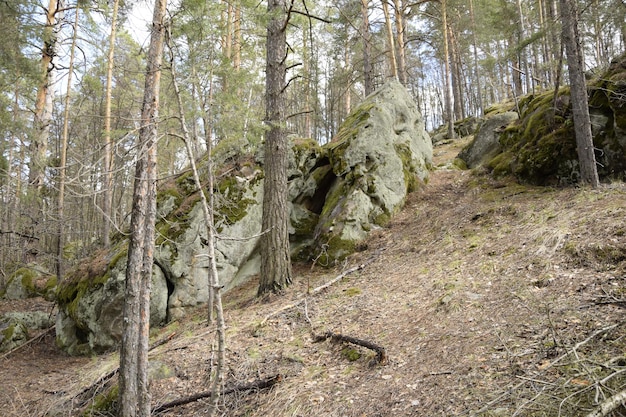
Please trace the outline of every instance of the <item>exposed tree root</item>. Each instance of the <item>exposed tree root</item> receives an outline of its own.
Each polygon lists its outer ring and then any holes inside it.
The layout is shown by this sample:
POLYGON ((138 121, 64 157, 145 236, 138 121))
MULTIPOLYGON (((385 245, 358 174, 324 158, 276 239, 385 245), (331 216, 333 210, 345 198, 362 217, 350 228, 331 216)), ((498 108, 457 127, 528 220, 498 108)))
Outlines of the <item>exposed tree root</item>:
POLYGON ((346 342, 361 346, 369 349, 375 351, 377 355, 376 360, 378 364, 385 364, 388 362, 388 358, 385 349, 382 347, 369 341, 348 336, 337 333, 333 333, 332 331, 327 331, 327 332, 314 338, 314 342, 320 342, 330 338, 333 341, 338 342, 336 341, 346 342))
MULTIPOLYGON (((251 391, 253 390, 257 391, 263 389, 269 388, 278 383, 282 380, 282 375, 278 374, 267 379, 257 380, 248 384, 240 385, 234 387, 226 390, 221 393, 222 396, 237 392, 251 391)), ((210 398, 212 394, 212 391, 206 391, 198 393, 186 397, 180 398, 153 408, 152 413, 156 414, 175 407, 187 404, 206 398, 210 398)))

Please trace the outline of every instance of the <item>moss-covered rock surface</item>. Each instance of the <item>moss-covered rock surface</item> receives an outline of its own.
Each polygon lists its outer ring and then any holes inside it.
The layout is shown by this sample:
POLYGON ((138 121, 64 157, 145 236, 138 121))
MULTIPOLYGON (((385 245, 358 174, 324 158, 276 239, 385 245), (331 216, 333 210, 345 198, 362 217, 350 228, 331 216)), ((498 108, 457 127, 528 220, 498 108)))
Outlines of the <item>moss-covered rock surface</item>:
MULTIPOLYGON (((390 82, 369 97, 348 116, 333 140, 323 146, 310 139, 291 137, 288 174, 291 246, 294 259, 314 260, 323 265, 331 265, 354 251, 371 230, 385 226, 403 205, 408 193, 427 181, 432 155, 432 145, 414 101, 398 82, 390 82)), ((158 214, 152 298, 153 326, 186 315, 186 309, 207 302, 209 294, 208 287, 207 229, 200 203, 200 192, 209 193, 207 155, 198 161, 202 186, 199 190, 189 169, 161 183, 157 196, 158 214)), ((246 151, 229 143, 220 143, 213 151, 214 180, 213 184, 215 229, 219 237, 215 243, 217 266, 220 282, 226 291, 247 280, 259 270, 258 244, 261 231, 263 188, 263 153, 246 151)), ((72 353, 100 352, 113 348, 120 339, 127 249, 126 239, 120 238, 110 250, 96 253, 59 286, 57 293, 60 311, 57 320, 57 344, 72 353)))
MULTIPOLYGON (((540 185, 569 185, 578 183, 580 177, 575 135, 572 119, 572 105, 568 87, 561 87, 555 97, 553 91, 523 97, 518 104, 520 115, 519 121, 510 123, 499 136, 500 152, 495 155, 490 155, 489 159, 484 165, 497 176, 512 175, 525 182, 540 185)), ((624 180, 626 176, 626 54, 614 59, 606 71, 588 81, 589 107, 598 173, 602 181, 624 180)), ((512 109, 510 103, 496 110, 492 109, 494 113, 512 109)))

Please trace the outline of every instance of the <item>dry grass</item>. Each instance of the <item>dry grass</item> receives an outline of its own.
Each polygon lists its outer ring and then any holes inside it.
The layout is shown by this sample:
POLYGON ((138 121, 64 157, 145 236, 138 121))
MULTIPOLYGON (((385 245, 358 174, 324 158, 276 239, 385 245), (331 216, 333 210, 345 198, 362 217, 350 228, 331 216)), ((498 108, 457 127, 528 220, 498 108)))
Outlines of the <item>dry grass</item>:
MULTIPOLYGON (((448 163, 463 144, 458 142, 435 148, 436 169, 427 187, 411 195, 403 211, 386 228, 373 231, 362 251, 349 258, 346 264, 328 270, 297 264, 294 284, 284 295, 255 300, 255 281, 225 295, 227 330, 227 387, 281 374, 284 380, 269 391, 224 396, 219 410, 229 416, 496 416, 583 416, 599 401, 624 388, 626 369, 623 311, 618 302, 626 290, 626 187, 619 183, 599 190, 526 187, 510 181, 495 181, 478 173, 451 169, 448 163), (329 330, 371 341, 385 348, 390 360, 388 365, 372 365, 374 353, 361 347, 314 341, 314 336, 329 330), (372 262, 319 294, 266 319, 282 307, 303 298, 308 290, 373 257, 372 262)), ((174 324, 178 337, 153 351, 151 357, 166 365, 173 372, 153 382, 153 402, 158 404, 206 389, 215 333, 202 322, 205 313, 200 309, 186 321, 174 324)), ((36 373, 24 365, 13 399, 31 398, 40 388, 27 385, 36 373)), ((75 379, 93 365, 89 360, 77 359, 70 365, 56 362, 64 359, 57 353, 47 355, 75 379)), ((167 411, 166 416, 204 416, 208 405, 202 401, 167 411)), ((38 403, 46 404, 51 395, 38 394, 38 403)), ((29 410, 29 403, 22 401, 22 410, 29 410)), ((171 331, 165 328, 155 339, 171 331)))

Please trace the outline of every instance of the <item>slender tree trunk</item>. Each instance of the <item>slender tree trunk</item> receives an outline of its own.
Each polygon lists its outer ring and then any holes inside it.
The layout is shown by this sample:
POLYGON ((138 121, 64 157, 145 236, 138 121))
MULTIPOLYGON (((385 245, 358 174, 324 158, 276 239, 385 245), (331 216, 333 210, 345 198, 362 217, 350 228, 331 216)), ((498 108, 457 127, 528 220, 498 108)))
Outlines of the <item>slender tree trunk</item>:
POLYGON ((476 35, 477 29, 475 19, 474 9, 473 5, 474 1, 470 0, 469 2, 470 12, 470 16, 472 28, 472 41, 474 65, 474 80, 476 87, 477 97, 477 101, 478 107, 476 112, 478 115, 482 114, 484 108, 483 99, 483 95, 481 83, 481 74, 479 69, 478 50, 476 35))
POLYGON ((392 25, 390 16, 388 3, 387 0, 383 0, 381 1, 385 19, 385 24, 387 33, 387 37, 389 46, 389 58, 392 77, 399 81, 398 72, 398 68, 395 49, 395 43, 393 33, 392 25))
POLYGON ((369 18, 369 0, 361 0, 362 27, 363 47, 363 64, 364 75, 363 77, 364 81, 365 97, 374 91, 373 72, 371 61, 371 36, 369 18))
POLYGON ((166 0, 155 0, 150 46, 147 59, 147 67, 138 148, 138 158, 136 166, 127 268, 122 341, 120 355, 120 402, 119 413, 120 417, 150 417, 150 399, 148 382, 148 357, 150 305, 150 293, 152 274, 156 212, 157 150, 157 129, 161 68, 164 41, 166 0))
POLYGON ((242 34, 241 27, 241 6, 240 1, 237 1, 235 6, 234 13, 234 20, 233 24, 234 28, 233 39, 233 51, 234 49, 233 58, 233 67, 237 72, 240 68, 241 64, 242 34))
POLYGON ((38 195, 44 183, 45 169, 47 165, 47 153, 50 130, 50 125, 52 117, 52 106, 53 92, 52 88, 54 69, 52 65, 52 61, 55 54, 57 40, 56 29, 56 16, 58 5, 57 0, 49 0, 49 4, 46 10, 46 26, 44 32, 41 65, 41 82, 38 89, 35 106, 34 124, 35 126, 35 136, 32 141, 30 155, 31 161, 29 167, 29 183, 33 191, 38 195))
POLYGON ((110 246, 110 239, 111 223, 113 220, 113 212, 112 208, 113 196, 114 145, 111 136, 111 115, 112 83, 117 25, 117 19, 119 4, 119 0, 114 0, 113 5, 111 29, 109 40, 109 47, 107 63, 107 75, 105 91, 105 99, 104 134, 105 138, 104 161, 104 189, 103 212, 103 226, 102 233, 103 244, 106 248, 110 246))
POLYGON ((77 4, 75 11, 75 19, 73 23, 73 30, 72 43, 70 49, 70 58, 69 63, 63 125, 63 131, 61 140, 59 170, 58 186, 57 229, 56 273, 59 283, 64 277, 64 263, 63 256, 65 221, 64 217, 65 199, 66 166, 69 131, 70 103, 70 99, 72 88, 72 79, 74 67, 74 61, 76 45, 79 14, 80 9, 77 4))
POLYGON ((264 189, 262 221, 261 254, 260 282, 258 292, 259 296, 271 291, 276 293, 281 291, 292 282, 288 226, 289 216, 287 199, 288 191, 287 175, 288 153, 288 139, 284 130, 285 119, 284 114, 285 105, 284 100, 287 49, 286 44, 286 31, 288 24, 288 18, 285 0, 268 0, 268 15, 266 57, 266 121, 268 128, 265 137, 264 189))
POLYGON ((217 268, 215 253, 215 240, 213 210, 213 174, 211 152, 211 148, 208 149, 208 180, 209 199, 206 198, 198 172, 192 147, 192 142, 187 126, 182 99, 178 82, 173 51, 169 45, 172 80, 178 108, 181 129, 183 133, 183 139, 192 170, 194 181, 199 193, 207 232, 207 255, 209 262, 209 285, 212 289, 211 294, 212 302, 209 303, 208 324, 212 323, 212 309, 214 305, 217 313, 218 355, 218 361, 211 389, 211 406, 209 416, 215 415, 219 399, 219 388, 223 381, 225 361, 225 323, 220 292, 221 288, 217 268))
POLYGON ((449 45, 447 17, 447 0, 441 0, 442 16, 442 28, 443 38, 444 54, 443 58, 444 64, 444 84, 445 92, 444 90, 445 110, 445 120, 447 123, 447 136, 451 139, 455 137, 454 128, 453 108, 451 86, 450 78, 449 45))
POLYGON ((562 25, 562 35, 566 50, 570 82, 572 110, 581 175, 581 180, 595 188, 599 187, 599 182, 595 158, 588 103, 588 99, 577 26, 577 16, 575 5, 572 0, 560 0, 562 25))
POLYGON ((397 42, 396 41, 397 53, 396 55, 397 59, 397 67, 398 79, 402 85, 407 86, 406 55, 405 40, 404 31, 405 33, 404 13, 404 5, 402 0, 394 0, 395 18, 397 42))
MULTIPOLYGON (((345 78, 345 84, 341 88, 341 92, 338 96, 343 97, 343 108, 339 108, 339 113, 343 110, 343 114, 342 114, 336 119, 340 121, 346 118, 349 113, 350 113, 351 109, 352 87, 351 89, 350 75, 348 71, 344 69, 342 76, 346 77, 345 78)), ((347 46, 344 50, 344 60, 346 68, 351 68, 351 51, 347 46)))

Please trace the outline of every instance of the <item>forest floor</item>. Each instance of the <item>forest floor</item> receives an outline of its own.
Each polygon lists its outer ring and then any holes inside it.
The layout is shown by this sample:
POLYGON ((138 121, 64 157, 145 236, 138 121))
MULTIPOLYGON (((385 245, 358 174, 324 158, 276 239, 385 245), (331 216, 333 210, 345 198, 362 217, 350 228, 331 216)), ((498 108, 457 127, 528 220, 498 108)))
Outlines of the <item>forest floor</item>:
MULTIPOLYGON (((307 265, 294 265, 294 283, 283 295, 256 300, 256 281, 224 295, 227 343, 225 389, 279 376, 281 380, 269 389, 235 392, 221 397, 218 415, 239 416, 585 416, 605 400, 626 388, 626 185, 617 182, 598 189, 531 187, 507 179, 495 180, 479 172, 456 170, 450 163, 468 139, 434 147, 436 169, 425 187, 410 196, 404 209, 384 228, 373 231, 365 244, 343 264, 330 268, 307 265), (374 351, 351 343, 314 340, 328 331, 368 341, 385 349, 387 362, 378 364, 374 351), (360 266, 326 289, 307 296, 307 291, 360 266)), ((93 383, 117 367, 117 353, 87 358, 67 357, 55 347, 52 331, 7 356, 0 356, 0 416, 80 415, 87 405, 100 401, 111 384, 93 383)), ((168 340, 150 352, 153 407, 208 389, 207 381, 215 356, 210 352, 215 339, 214 327, 207 327, 205 310, 199 309, 183 320, 153 331, 153 341, 168 340)), ((204 416, 209 406, 205 399, 157 413, 163 416, 204 416)), ((48 312, 51 307, 40 301, 36 305, 48 312)), ((0 303, 0 312, 16 307, 0 303)), ((609 415, 626 415, 624 407, 609 415)))

